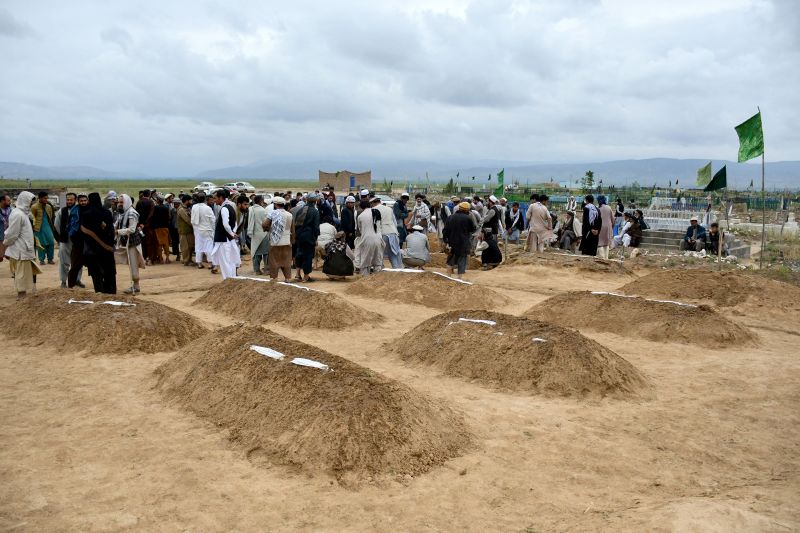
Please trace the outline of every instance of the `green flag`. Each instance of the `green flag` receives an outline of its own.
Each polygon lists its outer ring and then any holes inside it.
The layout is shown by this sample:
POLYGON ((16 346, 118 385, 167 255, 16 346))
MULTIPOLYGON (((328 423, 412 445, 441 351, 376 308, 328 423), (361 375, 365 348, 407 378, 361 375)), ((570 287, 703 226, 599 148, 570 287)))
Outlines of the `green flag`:
POLYGON ((726 171, 726 166, 723 166, 713 177, 703 190, 706 192, 708 192, 728 187, 727 186, 726 171))
POLYGON ((697 172, 697 178, 696 183, 700 186, 705 186, 711 181, 712 177, 712 164, 710 161, 708 164, 701 168, 697 172))
POLYGON ((740 145, 738 155, 738 162, 744 162, 760 155, 764 154, 764 142, 761 116, 760 111, 758 113, 741 124, 735 127, 739 139, 740 145))
POLYGON ((502 195, 504 187, 504 169, 502 169, 497 175, 497 180, 498 186, 496 190, 495 194, 500 195, 502 195))

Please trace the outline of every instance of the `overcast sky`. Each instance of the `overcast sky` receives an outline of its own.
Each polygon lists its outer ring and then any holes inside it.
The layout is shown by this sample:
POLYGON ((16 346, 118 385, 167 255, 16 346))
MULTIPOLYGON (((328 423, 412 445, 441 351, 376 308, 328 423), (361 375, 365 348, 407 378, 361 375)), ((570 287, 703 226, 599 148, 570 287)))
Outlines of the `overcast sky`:
POLYGON ((157 175, 190 175, 203 170, 273 158, 406 159, 461 161, 484 159, 531 161, 588 161, 656 157, 735 158, 738 145, 733 127, 762 107, 768 160, 800 159, 800 0, 690 0, 430 1, 412 0, 287 2, 202 0, 137 2, 2 0, 0 4, 0 160, 49 165, 87 164, 113 170, 135 170, 157 175))

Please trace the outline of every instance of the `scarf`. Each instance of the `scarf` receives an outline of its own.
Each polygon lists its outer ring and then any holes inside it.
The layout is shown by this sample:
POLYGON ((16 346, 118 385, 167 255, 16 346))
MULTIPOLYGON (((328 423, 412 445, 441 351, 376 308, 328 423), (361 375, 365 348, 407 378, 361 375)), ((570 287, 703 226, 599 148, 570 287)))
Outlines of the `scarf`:
POLYGON ((589 211, 588 210, 589 218, 589 225, 593 224, 596 219, 598 215, 598 211, 596 206, 593 204, 587 204, 586 207, 589 211))
POLYGON ((270 233, 270 244, 274 246, 279 242, 284 230, 285 223, 285 219, 282 215, 284 209, 276 209, 269 213, 268 217, 272 222, 270 233))
POLYGON ((511 231, 513 231, 513 229, 516 225, 521 215, 521 210, 517 210, 514 214, 512 210, 512 213, 513 217, 511 227, 511 231))

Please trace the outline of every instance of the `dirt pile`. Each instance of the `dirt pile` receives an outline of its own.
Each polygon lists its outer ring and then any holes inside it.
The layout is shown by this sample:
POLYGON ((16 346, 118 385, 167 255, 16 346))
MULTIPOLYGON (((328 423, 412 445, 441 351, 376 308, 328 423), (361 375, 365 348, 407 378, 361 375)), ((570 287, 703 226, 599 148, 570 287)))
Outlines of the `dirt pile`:
POLYGON ((700 270, 664 270, 647 275, 623 286, 619 291, 628 294, 663 299, 671 299, 696 303, 705 303, 721 308, 734 308, 739 311, 743 310, 754 311, 760 315, 764 314, 781 317, 800 324, 800 287, 777 281, 737 272, 719 272, 700 270))
POLYGON ((562 396, 605 396, 624 397, 647 396, 650 387, 645 377, 628 362, 610 350, 575 331, 551 324, 520 317, 485 311, 453 311, 438 315, 424 322, 386 347, 408 362, 426 364, 443 370, 445 374, 472 379, 484 384, 515 390, 562 396))
POLYGON ((532 265, 570 269, 573 269, 580 272, 597 273, 603 274, 608 273, 633 276, 633 271, 618 260, 607 260, 597 257, 569 254, 563 251, 555 252, 540 253, 520 252, 510 253, 506 265, 532 265))
POLYGON ((462 418, 447 407, 420 394, 410 388, 342 358, 255 326, 238 325, 225 328, 189 345, 156 370, 157 386, 167 397, 221 427, 229 429, 231 440, 262 460, 272 463, 293 466, 305 471, 332 474, 344 484, 357 483, 369 477, 417 476, 459 454, 471 440, 462 418), (290 363, 294 357, 311 359, 329 365, 331 372, 290 363), (286 356, 277 361, 252 350, 251 345, 271 348, 286 356))
POLYGON ((306 327, 326 329, 341 329, 382 320, 382 315, 368 311, 350 303, 340 296, 324 292, 302 285, 289 285, 279 282, 238 279, 228 279, 216 285, 196 301, 200 305, 213 309, 222 311, 233 317, 260 323, 264 322, 285 324, 297 327, 306 327))
POLYGON ((490 289, 465 282, 458 281, 430 271, 392 272, 386 270, 359 280, 349 285, 348 292, 355 295, 377 297, 403 303, 413 303, 437 309, 457 309, 461 308, 490 309, 503 305, 508 302, 507 298, 490 289))
POLYGON ((756 339, 749 330, 732 322, 706 305, 695 306, 650 300, 639 297, 630 297, 605 293, 593 293, 586 291, 565 293, 552 297, 526 311, 525 316, 534 319, 561 324, 576 324, 580 327, 597 331, 610 332, 633 338, 642 338, 659 342, 678 342, 686 344, 694 344, 710 348, 721 348, 751 343, 756 339))
POLYGON ((192 340, 204 335, 209 332, 199 321, 190 315, 158 303, 116 295, 102 295, 87 291, 52 289, 40 291, 11 306, 4 314, 4 334, 14 338, 19 338, 36 345, 46 342, 55 342, 67 352, 80 352, 124 354, 135 352, 153 353, 177 350, 192 340), (120 302, 133 305, 114 305, 101 303, 109 301, 120 302), (68 303, 71 299, 78 302, 68 303))
MULTIPOLYGON (((447 254, 441 253, 431 253, 431 261, 428 267, 439 268, 447 268, 446 259, 447 261, 447 254)), ((481 260, 473 254, 468 255, 468 263, 467 270, 480 270, 482 266, 481 260)))

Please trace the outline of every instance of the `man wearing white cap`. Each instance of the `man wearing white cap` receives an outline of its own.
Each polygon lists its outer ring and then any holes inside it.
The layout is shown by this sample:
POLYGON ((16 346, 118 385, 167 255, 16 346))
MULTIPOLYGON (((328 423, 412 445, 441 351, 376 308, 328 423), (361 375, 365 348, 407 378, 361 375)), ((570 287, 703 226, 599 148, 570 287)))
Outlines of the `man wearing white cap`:
POLYGON ((356 200, 354 196, 351 195, 346 197, 344 206, 341 212, 341 229, 345 234, 345 241, 350 249, 353 250, 355 246, 356 222, 355 204, 356 200))
POLYGON ((680 249, 683 251, 700 251, 704 249, 707 238, 705 228, 698 223, 698 217, 693 215, 690 219, 690 225, 687 229, 686 233, 680 244, 680 249))
POLYGON ((372 272, 377 272, 383 269, 384 243, 381 234, 381 213, 376 208, 380 201, 378 198, 373 198, 371 202, 372 208, 364 209, 357 219, 357 226, 359 234, 359 238, 356 243, 354 264, 359 268, 362 276, 367 276, 372 272))
POLYGON ((375 210, 380 211, 380 229, 384 246, 384 251, 385 255, 389 260, 392 268, 402 268, 403 264, 400 252, 400 246, 399 233, 397 228, 398 223, 394 215, 393 209, 389 208, 379 201, 373 206, 375 210))
POLYGON ((214 227, 216 217, 211 206, 208 205, 205 194, 198 193, 196 201, 191 210, 191 223, 194 234, 195 250, 195 261, 199 269, 205 268, 203 260, 203 255, 211 264, 211 251, 213 247, 214 227))
POLYGON ((418 225, 410 227, 406 240, 407 246, 402 251, 402 261, 404 266, 421 269, 430 262, 430 253, 428 240, 423 228, 418 225))
POLYGON ((356 212, 359 216, 363 210, 370 208, 370 193, 368 189, 362 189, 359 194, 360 198, 359 199, 359 203, 357 204, 357 208, 356 212))

